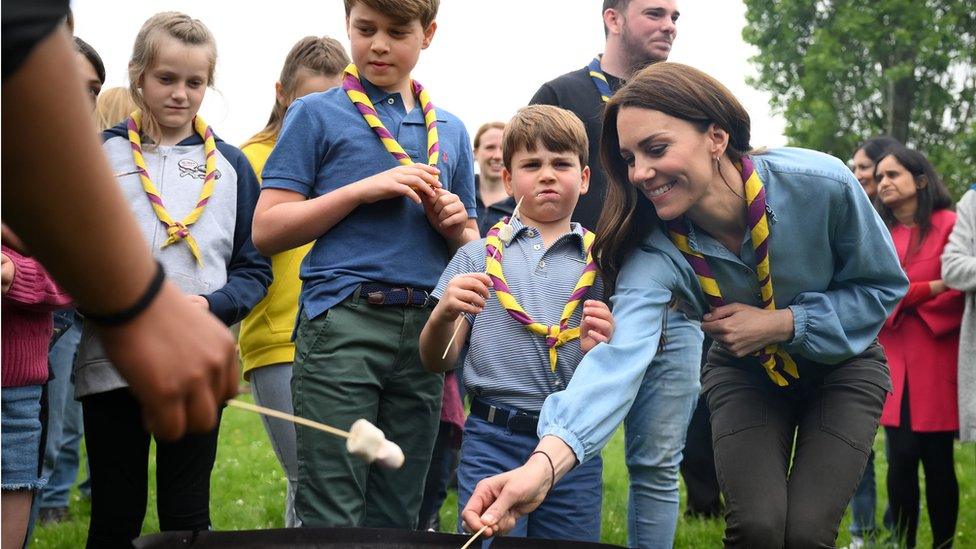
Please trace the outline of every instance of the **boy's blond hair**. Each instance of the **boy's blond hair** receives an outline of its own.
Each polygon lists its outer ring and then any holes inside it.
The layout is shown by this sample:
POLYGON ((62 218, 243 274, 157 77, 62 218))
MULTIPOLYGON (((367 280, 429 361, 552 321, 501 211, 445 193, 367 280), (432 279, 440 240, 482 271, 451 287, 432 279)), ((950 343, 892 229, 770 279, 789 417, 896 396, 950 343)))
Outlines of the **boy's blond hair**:
POLYGON ((419 20, 423 28, 427 29, 435 19, 439 8, 439 0, 344 0, 346 17, 348 18, 352 8, 355 4, 360 3, 391 18, 395 23, 403 25, 407 24, 414 20, 419 20))
POLYGON ((511 161, 515 152, 521 150, 534 153, 539 142, 548 150, 554 152, 571 152, 578 155, 581 168, 587 166, 589 145, 585 128, 581 120, 573 112, 551 105, 531 105, 520 109, 506 125, 503 134, 503 161, 506 169, 511 170, 511 161))

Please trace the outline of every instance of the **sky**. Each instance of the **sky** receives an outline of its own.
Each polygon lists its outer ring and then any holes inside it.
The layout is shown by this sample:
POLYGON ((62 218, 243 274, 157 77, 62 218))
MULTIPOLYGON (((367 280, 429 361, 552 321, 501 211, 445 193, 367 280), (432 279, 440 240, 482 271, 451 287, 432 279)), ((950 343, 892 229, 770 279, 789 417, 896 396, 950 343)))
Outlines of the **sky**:
MULTIPOLYGON (((508 119, 520 107, 525 105, 542 83, 587 64, 601 50, 604 42, 600 0, 442 0, 437 20, 438 28, 431 46, 423 53, 412 75, 429 91, 433 104, 458 116, 472 135, 483 122, 508 119)), ((287 52, 297 40, 306 35, 330 35, 348 47, 342 0, 274 0, 270 2, 233 2, 225 0, 74 0, 75 34, 91 44, 103 58, 107 73, 106 87, 128 86, 126 68, 136 34, 146 19, 158 11, 179 10, 203 21, 213 32, 219 49, 214 89, 209 90, 199 114, 229 143, 240 144, 265 125, 274 102, 274 85, 287 52)), ((771 112, 768 93, 755 90, 744 81, 754 70, 748 60, 757 51, 742 40, 745 7, 740 0, 678 0, 678 33, 669 60, 689 64, 717 78, 739 98, 752 118, 752 146, 785 146, 784 118, 771 112)))

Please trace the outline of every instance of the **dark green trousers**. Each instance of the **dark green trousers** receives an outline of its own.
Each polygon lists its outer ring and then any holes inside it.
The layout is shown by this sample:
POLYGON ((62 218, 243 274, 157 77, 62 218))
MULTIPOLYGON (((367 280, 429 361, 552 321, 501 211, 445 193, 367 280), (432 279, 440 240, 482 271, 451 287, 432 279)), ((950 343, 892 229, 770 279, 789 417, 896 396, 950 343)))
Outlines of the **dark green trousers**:
POLYGON ((442 398, 443 375, 425 372, 419 357, 419 336, 430 314, 430 309, 373 305, 359 299, 358 291, 313 321, 302 315, 298 326, 292 387, 295 414, 342 429, 348 429, 356 419, 365 418, 374 424, 403 449, 406 460, 402 469, 391 470, 369 465, 347 452, 344 439, 297 425, 298 482, 295 503, 296 512, 304 527, 362 527, 415 528, 426 477, 437 432, 442 398))

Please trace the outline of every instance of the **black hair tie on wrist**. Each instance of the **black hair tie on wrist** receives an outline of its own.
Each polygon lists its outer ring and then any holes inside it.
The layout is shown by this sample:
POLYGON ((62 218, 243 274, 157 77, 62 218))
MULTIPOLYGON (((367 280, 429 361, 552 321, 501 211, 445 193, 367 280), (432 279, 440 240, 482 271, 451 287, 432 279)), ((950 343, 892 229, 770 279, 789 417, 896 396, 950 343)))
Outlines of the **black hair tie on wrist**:
POLYGON ((116 327, 121 326, 131 321, 144 312, 158 295, 165 280, 165 271, 161 263, 157 259, 156 263, 157 267, 156 272, 147 289, 133 305, 119 312, 104 314, 99 314, 93 313, 80 309, 78 311, 86 320, 103 327, 116 327))
POLYGON ((545 496, 544 499, 547 499, 551 492, 554 486, 555 478, 555 470, 554 463, 552 459, 547 452, 540 450, 536 450, 530 454, 530 458, 536 454, 540 454, 544 455, 547 459, 549 463, 551 470, 551 478, 550 487, 545 496))

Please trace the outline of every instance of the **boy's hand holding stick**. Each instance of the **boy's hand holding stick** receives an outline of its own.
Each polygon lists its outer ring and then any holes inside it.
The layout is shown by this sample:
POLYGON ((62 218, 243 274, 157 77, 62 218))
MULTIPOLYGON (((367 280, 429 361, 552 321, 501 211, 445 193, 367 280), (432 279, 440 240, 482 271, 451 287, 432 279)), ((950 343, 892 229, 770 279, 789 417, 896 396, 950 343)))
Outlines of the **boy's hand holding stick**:
MULTIPOLYGON (((509 220, 502 229, 499 234, 499 238, 505 244, 509 243, 514 235, 512 233, 510 226, 511 221, 518 215, 519 207, 524 199, 524 195, 517 203, 509 220)), ((463 315, 458 317, 455 328, 449 341, 443 353, 441 358, 445 359, 452 346, 462 324, 463 315)), ((486 267, 482 274, 487 274, 488 269, 486 260, 486 267)))

